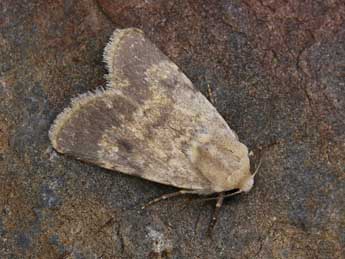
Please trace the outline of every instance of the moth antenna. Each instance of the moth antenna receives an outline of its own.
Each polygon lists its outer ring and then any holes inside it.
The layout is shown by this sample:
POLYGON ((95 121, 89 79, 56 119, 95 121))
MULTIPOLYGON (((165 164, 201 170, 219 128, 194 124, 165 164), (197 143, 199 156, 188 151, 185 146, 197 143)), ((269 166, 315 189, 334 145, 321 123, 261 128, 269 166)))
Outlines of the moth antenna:
MULTIPOLYGON (((224 198, 233 196, 239 194, 243 192, 242 190, 240 190, 236 191, 236 192, 221 196, 224 198)), ((212 198, 208 198, 200 199, 203 201, 214 200, 219 198, 217 197, 210 197, 212 198)))
POLYGON ((236 192, 225 195, 222 197, 225 198, 230 197, 241 193, 244 191, 241 190, 240 190, 236 191, 236 192))
POLYGON ((253 179, 255 176, 258 172, 261 166, 262 162, 262 157, 261 157, 258 164, 257 168, 256 168, 254 173, 252 175, 253 179))
POLYGON ((213 93, 213 92, 211 87, 208 83, 207 88, 209 100, 213 105, 216 105, 216 100, 213 93))

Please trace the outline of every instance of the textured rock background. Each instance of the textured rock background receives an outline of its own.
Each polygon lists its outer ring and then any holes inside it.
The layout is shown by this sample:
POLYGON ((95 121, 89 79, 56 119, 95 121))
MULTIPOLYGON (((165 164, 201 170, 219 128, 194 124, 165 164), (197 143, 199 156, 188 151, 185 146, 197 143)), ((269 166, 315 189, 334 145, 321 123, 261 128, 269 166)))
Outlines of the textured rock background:
POLYGON ((345 252, 345 143, 345 6, 342 0, 303 1, 263 0, 178 1, 152 0, 73 0, 43 1, 1 0, 0 5, 0 258, 160 258, 294 258, 342 258, 345 252), (206 230, 212 214, 214 201, 202 202, 197 198, 182 198, 163 202, 144 211, 139 211, 140 205, 157 196, 175 189, 111 172, 59 155, 52 151, 47 134, 51 123, 74 96, 104 84, 102 56, 103 49, 114 28, 139 27, 184 71, 201 91, 206 94, 208 84, 213 89, 217 108, 229 124, 256 155, 262 154, 263 164, 254 189, 248 194, 229 199, 222 210, 212 238, 206 237, 206 230))

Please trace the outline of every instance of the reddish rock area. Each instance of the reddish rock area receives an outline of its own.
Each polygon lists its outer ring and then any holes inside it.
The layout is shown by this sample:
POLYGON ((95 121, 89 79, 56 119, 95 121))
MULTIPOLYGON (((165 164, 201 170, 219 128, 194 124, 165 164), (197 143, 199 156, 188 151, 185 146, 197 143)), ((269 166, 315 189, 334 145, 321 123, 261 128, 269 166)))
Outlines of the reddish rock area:
POLYGON ((0 5, 0 258, 343 258, 345 251, 345 41, 345 5, 343 0, 222 0, 216 1, 172 0, 101 0, 41 1, 1 0, 0 5), (210 86, 212 90, 216 107, 240 138, 254 152, 253 163, 262 157, 262 165, 253 190, 248 194, 230 198, 225 203, 211 237, 206 234, 215 201, 202 201, 197 197, 171 199, 141 211, 140 206, 155 197, 175 189, 82 163, 54 152, 48 138, 48 130, 55 117, 68 105, 72 97, 104 84, 105 69, 102 60, 103 49, 113 29, 126 27, 140 27, 152 41, 182 69, 200 91, 206 95, 210 86))

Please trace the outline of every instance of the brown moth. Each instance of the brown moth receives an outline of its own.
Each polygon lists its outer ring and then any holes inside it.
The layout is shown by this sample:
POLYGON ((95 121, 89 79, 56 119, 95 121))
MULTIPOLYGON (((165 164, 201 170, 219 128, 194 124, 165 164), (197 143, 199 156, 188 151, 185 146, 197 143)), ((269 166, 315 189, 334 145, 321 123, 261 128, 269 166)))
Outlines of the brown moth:
MULTIPOLYGON (((153 44, 149 41, 139 29, 130 28, 115 31, 104 51, 104 58, 108 71, 106 88, 83 94, 72 100, 72 104, 59 115, 48 133, 53 146, 58 152, 71 155, 78 159, 98 165, 107 169, 141 177, 148 180, 177 187, 183 190, 177 193, 192 193, 205 195, 237 189, 236 193, 247 192, 252 188, 255 174, 251 174, 247 147, 239 141, 238 137, 213 106, 193 85, 181 70, 153 44)), ((172 194, 161 198, 176 196, 172 194)), ((218 202, 220 207, 222 198, 218 202)))

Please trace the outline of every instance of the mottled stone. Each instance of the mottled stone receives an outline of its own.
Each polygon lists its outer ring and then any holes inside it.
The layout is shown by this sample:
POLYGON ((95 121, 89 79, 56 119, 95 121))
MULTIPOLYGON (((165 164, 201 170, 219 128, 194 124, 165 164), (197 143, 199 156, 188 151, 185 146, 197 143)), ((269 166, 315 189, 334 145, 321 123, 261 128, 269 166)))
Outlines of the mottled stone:
POLYGON ((345 7, 342 0, 240 1, 235 0, 207 1, 76 0, 70 1, 37 1, 2 0, 0 6, 0 258, 156 258, 160 256, 168 258, 342 258, 345 253, 345 195, 344 172, 345 165, 344 126, 344 69, 345 65, 344 42, 345 7), (211 239, 205 233, 212 214, 213 201, 201 202, 195 197, 169 200, 143 211, 138 211, 141 205, 152 198, 175 189, 132 177, 114 173, 52 153, 48 137, 48 130, 55 117, 70 103, 71 98, 105 84, 102 52, 114 28, 138 27, 177 65, 207 97, 210 88, 218 110, 256 157, 262 156, 263 162, 252 192, 226 201, 211 239))

